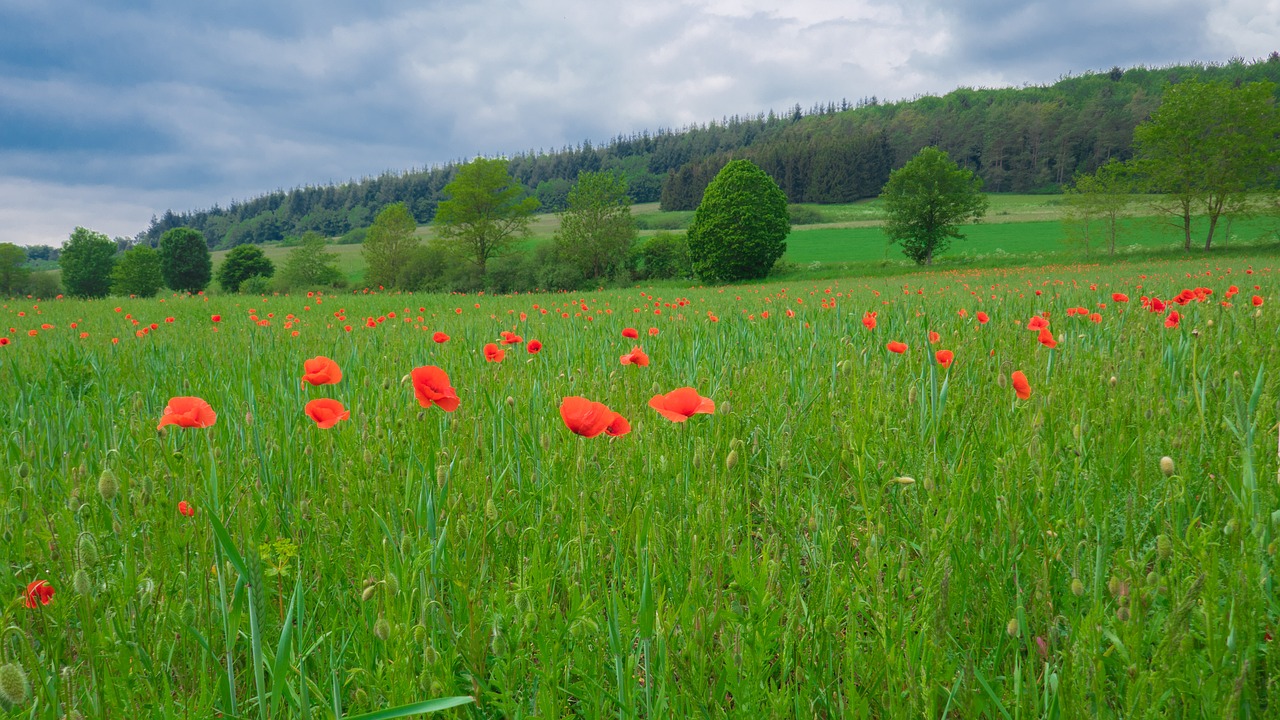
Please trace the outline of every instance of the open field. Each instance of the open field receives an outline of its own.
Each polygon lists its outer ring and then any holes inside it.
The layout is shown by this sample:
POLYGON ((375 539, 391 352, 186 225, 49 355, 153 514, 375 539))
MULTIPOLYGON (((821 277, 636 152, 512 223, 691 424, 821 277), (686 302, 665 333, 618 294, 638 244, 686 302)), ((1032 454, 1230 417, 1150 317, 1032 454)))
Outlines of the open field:
POLYGON ((1280 503, 1276 446, 1280 368, 1276 257, 1196 258, 1138 264, 948 271, 869 279, 510 296, 339 295, 4 303, 1 385, 0 559, 8 570, 1 661, 29 678, 30 694, 0 717, 341 717, 438 697, 474 697, 450 717, 1012 717, 1277 716, 1279 605, 1273 574, 1280 503), (579 437, 561 417, 568 396, 604 403, 614 436, 579 437), (654 397, 685 386, 710 399, 715 410, 676 424, 650 406, 654 397), (441 367, 459 400, 424 407, 412 370, 441 367), (339 400, 351 417, 323 430, 303 410, 318 398, 339 400), (336 384, 303 383, 304 361, 323 355, 342 368, 336 384), (205 399, 217 418, 191 412, 159 431, 167 407, 186 395, 205 399), (518 333, 501 362, 487 362, 482 346, 518 333), (644 348, 648 366, 620 364, 633 347, 644 348))

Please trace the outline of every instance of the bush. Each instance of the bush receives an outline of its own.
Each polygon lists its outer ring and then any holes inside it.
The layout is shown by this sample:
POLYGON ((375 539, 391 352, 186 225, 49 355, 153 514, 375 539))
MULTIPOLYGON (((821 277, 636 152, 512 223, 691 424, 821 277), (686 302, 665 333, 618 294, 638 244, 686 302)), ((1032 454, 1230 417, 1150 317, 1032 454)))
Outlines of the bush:
POLYGON ((828 218, 819 210, 811 206, 793 204, 788 206, 789 217, 791 225, 809 225, 829 222, 828 218))
POLYGON ((691 213, 664 213, 659 215, 643 214, 635 216, 637 229, 652 230, 682 230, 687 228, 691 219, 691 213))
POLYGON ((23 293, 34 297, 43 299, 54 298, 63 291, 56 272, 49 271, 32 272, 27 278, 23 288, 23 293))
POLYGON ((692 276, 692 268, 687 240, 683 235, 663 231, 641 242, 636 253, 637 277, 643 279, 662 279, 685 278, 692 276))
POLYGON ((230 293, 238 292, 241 284, 246 280, 255 276, 269 278, 274 274, 275 266, 257 245, 240 245, 230 251, 219 267, 217 274, 218 281, 223 290, 230 293))
POLYGON ((729 161, 708 186, 690 224, 687 236, 693 267, 698 277, 707 282, 719 282, 762 279, 786 250, 786 237, 790 231, 786 197, 774 180, 749 160, 729 161))
POLYGON ((369 230, 368 226, 350 230, 340 237, 336 244, 343 245, 347 245, 362 244, 369 230))
POLYGON ((135 296, 143 298, 154 297, 164 284, 161 268, 161 261, 159 253, 147 245, 137 245, 124 253, 116 263, 112 275, 112 292, 117 295, 135 296))
POLYGON ((531 290, 535 284, 535 267, 530 255, 524 252, 513 252, 495 259, 488 264, 484 278, 484 284, 488 292, 500 293, 521 292, 531 290))
POLYGON ((170 229, 163 234, 159 242, 159 250, 162 274, 166 285, 171 289, 182 292, 197 293, 204 290, 208 285, 212 277, 212 262, 207 243, 202 233, 191 228, 180 227, 170 229))
POLYGON ((255 275, 249 277, 242 281, 238 287, 238 292, 250 295, 266 295, 271 293, 273 289, 273 284, 270 278, 260 275, 255 275))

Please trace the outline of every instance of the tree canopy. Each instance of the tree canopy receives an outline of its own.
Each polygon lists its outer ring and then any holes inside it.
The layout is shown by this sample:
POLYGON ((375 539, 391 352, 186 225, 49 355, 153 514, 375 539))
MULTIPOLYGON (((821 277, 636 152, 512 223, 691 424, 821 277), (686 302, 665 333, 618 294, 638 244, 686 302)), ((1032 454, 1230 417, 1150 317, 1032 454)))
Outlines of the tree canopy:
POLYGON ((104 297, 109 293, 117 248, 116 244, 104 234, 77 226, 64 245, 59 257, 59 265, 62 271, 62 284, 67 294, 79 297, 95 298, 104 297))
POLYGON ((0 248, 0 295, 11 296, 19 294, 27 281, 30 271, 24 266, 27 260, 27 253, 25 249, 12 243, 1 243, 0 248))
POLYGON ((478 158, 459 168, 456 178, 443 188, 447 199, 439 204, 434 222, 440 239, 457 246, 462 254, 469 257, 482 275, 489 260, 502 254, 517 240, 527 237, 532 216, 539 206, 538 200, 526 194, 526 189, 513 179, 507 170, 507 160, 478 158))
POLYGON ((161 266, 161 256, 157 251, 146 245, 136 245, 121 255, 115 265, 112 275, 112 293, 147 298, 155 296, 164 285, 161 266))
POLYGON ((936 255, 946 252, 952 238, 961 239, 965 236, 958 230, 961 223, 980 220, 989 205, 982 191, 982 181, 973 172, 960 168, 945 152, 933 147, 926 147, 904 166, 892 173, 880 196, 886 219, 884 230, 890 242, 901 244, 904 254, 918 264, 929 265, 936 255))
POLYGON ((197 293, 207 288, 212 276, 212 260, 203 234, 191 228, 181 227, 169 230, 160 238, 159 247, 162 274, 166 285, 171 289, 181 292, 197 293))
POLYGON ((402 203, 393 203, 383 208, 368 231, 362 246, 362 252, 368 267, 365 277, 365 285, 370 286, 394 287, 399 285, 399 276, 421 243, 416 233, 417 223, 407 207, 402 203))
POLYGON ((556 239, 561 257, 567 259, 577 266, 583 278, 592 280, 609 279, 624 269, 637 232, 625 181, 612 172, 588 172, 581 174, 568 194, 567 208, 561 215, 561 225, 556 239))
POLYGON ((764 278, 786 249, 786 238, 791 229, 786 196, 774 181, 750 160, 736 160, 726 164, 707 188, 690 224, 687 235, 690 256, 695 273, 706 282, 721 282, 764 278))
POLYGON ((217 279, 223 290, 230 293, 239 292, 241 285, 251 277, 271 278, 275 270, 274 264, 259 247, 252 245, 239 245, 232 249, 223 260, 217 271, 217 279))

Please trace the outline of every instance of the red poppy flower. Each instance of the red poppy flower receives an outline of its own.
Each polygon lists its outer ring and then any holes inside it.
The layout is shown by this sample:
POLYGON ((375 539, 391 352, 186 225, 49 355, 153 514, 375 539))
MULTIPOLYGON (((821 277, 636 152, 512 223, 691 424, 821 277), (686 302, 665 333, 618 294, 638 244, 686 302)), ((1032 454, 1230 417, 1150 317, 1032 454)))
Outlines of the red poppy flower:
POLYGON ((535 339, 526 344, 527 351, 531 354, 535 354, 539 353, 543 346, 539 340, 535 339))
POLYGON ((633 339, 637 339, 639 335, 638 331, 634 328, 623 328, 622 335, 624 338, 633 339))
POLYGON ((898 354, 905 353, 908 349, 907 344, 899 341, 891 341, 885 346, 889 351, 898 354))
POLYGON ((32 582, 27 586, 24 597, 26 607, 32 609, 42 605, 48 605, 55 593, 54 587, 45 580, 37 580, 32 582))
POLYGON ((304 408, 306 415, 316 422, 320 429, 330 429, 340 421, 350 419, 350 414, 339 401, 328 398, 320 398, 308 402, 304 408))
POLYGON ((1013 387, 1018 398, 1025 400, 1031 396, 1032 390, 1023 371, 1014 371, 1011 376, 1013 387))
POLYGON ((432 337, 433 341, 437 343, 444 343, 449 341, 450 337, 445 333, 441 331, 436 331, 432 337))
POLYGON ((684 387, 672 391, 664 395, 655 395, 648 404, 663 416, 674 422, 683 422, 696 414, 714 414, 715 405, 712 399, 700 396, 693 387, 684 387))
POLYGON ((619 357, 622 365, 634 365, 642 367, 649 365, 649 358, 639 346, 634 346, 632 351, 619 357))
POLYGON ((10 341, 8 337, 0 337, 0 346, 2 346, 10 344, 10 341))
POLYGON ((215 323, 217 323, 221 321, 221 317, 219 314, 215 314, 211 316, 211 321, 215 323))
POLYGON ((949 368, 953 362, 954 356, 953 351, 947 350, 940 350, 935 353, 935 358, 938 364, 944 368, 949 368))
POLYGON ((1164 322, 1164 327, 1169 328, 1173 328, 1179 325, 1181 317, 1177 311, 1170 311, 1164 322))
POLYGON ((986 324, 989 320, 989 315, 982 311, 978 311, 975 316, 980 324, 986 324))
POLYGON ((1041 330, 1047 328, 1049 325, 1048 320, 1041 316, 1033 316, 1029 321, 1027 327, 1028 330, 1041 330))
POLYGON ((483 350, 485 358, 488 362, 501 362, 505 356, 505 351, 501 349, 494 343, 489 343, 484 346, 483 350))
POLYGON ((1230 285, 1226 292, 1224 296, 1228 299, 1239 293, 1239 288, 1235 285, 1230 285))
POLYGON ((653 327, 649 328, 648 332, 650 336, 657 336, 659 333, 659 329, 656 327, 653 327))
POLYGON ((1102 316, 1098 313, 1094 312, 1089 317, 1090 321, 1096 324, 1100 324, 1102 320, 1102 316))
POLYGON ((1251 299, 1252 305, 1256 307, 1262 306, 1264 301, 1262 297, 1258 295, 1254 295, 1251 299))
POLYGON ((215 425, 217 416, 208 403, 199 397, 173 397, 166 406, 156 430, 168 425, 177 425, 181 427, 206 428, 215 425))
POLYGON ((191 517, 195 516, 195 508, 186 501, 184 500, 179 502, 178 507, 178 511, 182 516, 191 517))
POLYGON ((524 341, 522 337, 509 331, 503 331, 501 334, 501 343, 505 345, 510 344, 518 344, 524 341))
POLYGON ((341 369, 336 362, 329 358, 322 356, 318 356, 304 361, 304 374, 301 380, 314 386, 338 383, 342 377, 341 369))
POLYGON ((1121 303, 1128 302, 1129 300, 1128 296, 1122 293, 1117 292, 1112 294, 1112 298, 1113 302, 1121 303))
POLYGON ((606 432, 612 436, 626 435, 630 430, 630 425, 621 415, 613 411, 602 403, 594 402, 578 396, 570 396, 563 399, 560 408, 561 417, 568 429, 578 435, 590 438, 606 432))
POLYGON ((936 343, 940 340, 940 335, 934 331, 930 331, 928 334, 928 339, 931 344, 936 343))
POLYGON ((869 330, 874 330, 877 324, 877 312, 870 311, 865 313, 861 321, 864 326, 869 330))
POLYGON ((423 408, 429 408, 434 404, 447 412, 454 412, 460 403, 445 371, 435 366, 415 367, 411 372, 411 379, 417 399, 423 408))
POLYGON ((1044 346, 1052 349, 1057 346, 1057 342, 1052 332, 1047 326, 1040 328, 1038 340, 1044 346))

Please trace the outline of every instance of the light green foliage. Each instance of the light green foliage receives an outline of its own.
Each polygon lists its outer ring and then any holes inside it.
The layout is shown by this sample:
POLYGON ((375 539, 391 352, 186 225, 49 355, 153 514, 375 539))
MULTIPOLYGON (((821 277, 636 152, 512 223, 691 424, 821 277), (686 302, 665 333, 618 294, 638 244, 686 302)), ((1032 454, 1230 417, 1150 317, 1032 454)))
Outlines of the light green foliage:
POLYGON ((1219 219, 1248 212, 1252 203, 1249 195, 1260 192, 1274 197, 1276 190, 1273 173, 1280 158, 1280 114, 1275 105, 1275 84, 1271 82, 1246 83, 1238 87, 1225 81, 1203 83, 1191 79, 1168 88, 1157 111, 1133 131, 1138 170, 1146 177, 1150 190, 1166 194, 1165 211, 1175 217, 1183 232, 1184 249, 1191 250, 1193 216, 1203 213, 1209 219, 1204 248, 1210 250, 1219 219))
POLYGON ((344 286, 346 282, 341 272, 334 265, 337 255, 326 251, 326 242, 324 237, 310 230, 302 236, 297 247, 291 250, 277 279, 277 286, 285 290, 302 290, 344 286))
POLYGON ((10 296, 19 294, 25 286, 29 272, 24 266, 27 260, 26 252, 23 248, 11 243, 1 243, 0 248, 0 295, 10 296))
POLYGON ((77 227, 64 245, 59 258, 62 284, 68 294, 77 297, 104 297, 109 293, 117 246, 104 234, 77 227))
POLYGON ((786 238, 791 229, 786 196, 772 179, 749 160, 734 160, 725 165, 708 186, 689 226, 687 240, 693 268, 698 277, 707 282, 723 282, 764 278, 786 249, 786 238))
POLYGON ((636 235, 636 225, 630 209, 631 204, 625 182, 616 174, 604 172, 583 172, 568 195, 567 210, 560 216, 560 229, 556 236, 558 254, 573 264, 585 279, 592 281, 608 280, 622 275, 636 235))
POLYGON ((112 275, 112 284, 111 289, 113 294, 146 298, 155 296, 164 285, 161 267, 161 256, 157 251, 146 245, 137 245, 122 254, 116 263, 112 275))
POLYGON ((443 190, 448 199, 439 203, 434 223, 439 238, 458 247, 460 253, 471 260, 482 275, 489 260, 506 252, 512 243, 527 236, 532 216, 539 206, 538 200, 526 194, 526 189, 509 175, 506 160, 478 158, 459 169, 457 175, 443 190))
POLYGON ((190 228, 181 227, 168 230, 160 237, 159 248, 161 268, 165 283, 169 288, 181 292, 197 293, 207 288, 212 276, 212 263, 208 246, 202 233, 190 228))
POLYGON ((368 267, 365 277, 365 286, 370 287, 393 287, 402 286, 399 276, 420 244, 416 231, 417 224, 413 216, 403 203, 393 203, 382 209, 369 229, 362 246, 362 252, 368 267))
POLYGON ((232 293, 239 292, 243 283, 252 277, 269 278, 273 276, 275 269, 274 263, 266 257, 261 248, 255 245, 239 245, 232 249, 226 256, 219 267, 217 273, 218 282, 224 291, 232 293))
POLYGON ((1064 220, 1070 239, 1082 244, 1088 254, 1093 244, 1095 228, 1100 227, 1101 237, 1106 239, 1109 254, 1114 255, 1120 223, 1135 200, 1130 166, 1113 160, 1092 174, 1078 175, 1075 179, 1074 186, 1065 191, 1063 200, 1066 206, 1064 220))
POLYGON ((890 242, 901 244, 903 253, 918 264, 927 265, 949 247, 952 238, 961 239, 965 237, 959 230, 960 223, 980 220, 988 207, 987 197, 981 193, 982 181, 970 171, 958 167, 945 152, 933 147, 926 147, 904 166, 892 172, 879 198, 887 217, 883 230, 890 242))

